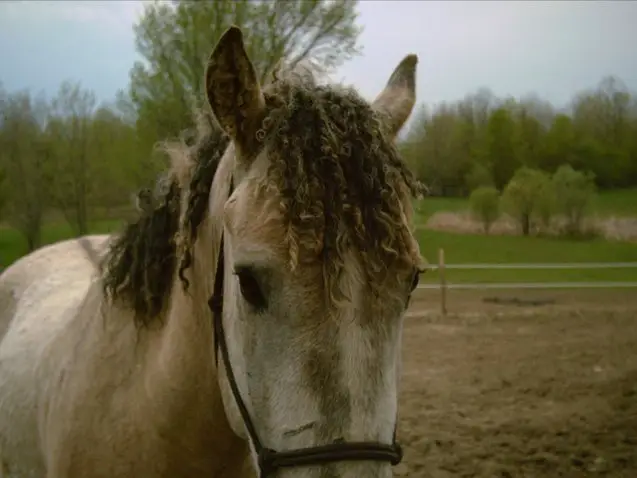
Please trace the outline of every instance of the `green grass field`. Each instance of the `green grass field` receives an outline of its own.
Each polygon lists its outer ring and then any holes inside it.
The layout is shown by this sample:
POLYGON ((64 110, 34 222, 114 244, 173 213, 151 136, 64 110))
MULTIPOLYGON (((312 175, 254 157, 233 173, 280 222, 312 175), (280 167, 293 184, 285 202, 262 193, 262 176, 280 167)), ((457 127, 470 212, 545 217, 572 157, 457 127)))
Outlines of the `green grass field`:
MULTIPOLYGON (((612 242, 601 239, 579 240, 539 237, 469 235, 419 229, 417 235, 423 255, 430 264, 438 263, 438 250, 444 248, 446 264, 494 263, 566 263, 589 262, 637 262, 637 243, 612 242)), ((447 270, 447 278, 448 282, 558 282, 637 281, 637 269, 559 269, 509 270, 447 270)), ((437 272, 429 271, 421 279, 427 282, 439 281, 437 272)))
POLYGON ((429 217, 438 212, 458 212, 467 210, 469 206, 469 202, 467 198, 456 198, 434 197, 427 198, 417 201, 415 205, 415 209, 416 213, 422 222, 426 221, 429 217))
MULTIPOLYGON (((637 262, 637 245, 633 243, 612 242, 601 239, 580 240, 540 237, 469 235, 419 229, 417 233, 423 255, 431 263, 436 263, 439 248, 444 248, 447 264, 470 263, 511 263, 596 262, 637 262)), ((595 269, 583 270, 572 269, 568 270, 448 270, 447 275, 449 282, 469 282, 602 281, 637 281, 637 269, 595 269)), ((632 205, 637 204, 637 189, 601 194, 594 208, 600 213, 620 215, 637 215, 632 205)), ((5 267, 27 252, 26 242, 16 230, 0 226, 0 266, 5 267)), ((425 218, 438 211, 457 211, 466 208, 467 200, 459 198, 429 198, 420 201, 417 207, 419 215, 425 218)), ((58 219, 49 223, 43 228, 42 241, 45 244, 73 237, 73 232, 64 221, 58 219)), ((104 220, 91 223, 91 233, 108 233, 118 230, 122 221, 112 220, 104 220)), ((429 271, 422 279, 427 282, 438 281, 437 272, 429 271)))

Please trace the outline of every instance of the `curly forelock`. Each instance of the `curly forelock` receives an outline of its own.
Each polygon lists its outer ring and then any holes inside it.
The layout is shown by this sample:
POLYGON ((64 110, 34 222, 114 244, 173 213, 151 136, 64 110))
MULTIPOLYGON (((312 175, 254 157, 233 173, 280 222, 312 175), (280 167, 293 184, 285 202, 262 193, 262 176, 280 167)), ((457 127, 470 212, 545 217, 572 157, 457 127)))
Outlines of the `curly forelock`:
POLYGON ((314 257, 318 254, 323 261, 327 278, 336 277, 344 264, 344 256, 353 249, 358 251, 370 279, 377 280, 391 266, 413 267, 420 259, 406 216, 406 209, 411 207, 410 199, 422 193, 423 188, 400 157, 393 138, 386 130, 380 116, 354 90, 335 86, 316 86, 308 77, 298 76, 291 79, 276 79, 265 91, 268 112, 258 136, 267 149, 270 166, 266 181, 279 192, 278 201, 287 225, 286 238, 290 254, 290 264, 294 268, 301 257, 314 257))

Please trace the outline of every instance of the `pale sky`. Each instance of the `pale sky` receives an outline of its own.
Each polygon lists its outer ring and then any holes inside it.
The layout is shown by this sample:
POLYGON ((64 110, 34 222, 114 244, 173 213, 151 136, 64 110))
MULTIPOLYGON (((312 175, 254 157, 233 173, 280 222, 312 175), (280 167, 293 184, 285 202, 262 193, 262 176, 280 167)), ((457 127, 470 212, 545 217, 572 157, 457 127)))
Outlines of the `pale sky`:
MULTIPOLYGON (((359 21, 365 28, 360 40, 363 47, 363 55, 347 63, 335 75, 337 79, 356 86, 365 97, 372 99, 382 88, 396 64, 409 52, 419 55, 417 102, 435 103, 457 100, 481 87, 488 87, 498 96, 521 96, 533 92, 559 106, 563 106, 576 91, 596 86, 602 77, 611 74, 620 78, 632 89, 637 90, 637 1, 527 2, 396 1, 362 0, 359 7, 359 21)), ((63 79, 72 79, 95 91, 101 100, 111 100, 117 90, 127 85, 129 70, 137 57, 134 48, 132 25, 143 9, 140 1, 80 1, 62 2, 27 1, 19 2, 0 1, 0 82, 10 91, 24 88, 54 94, 63 79)))

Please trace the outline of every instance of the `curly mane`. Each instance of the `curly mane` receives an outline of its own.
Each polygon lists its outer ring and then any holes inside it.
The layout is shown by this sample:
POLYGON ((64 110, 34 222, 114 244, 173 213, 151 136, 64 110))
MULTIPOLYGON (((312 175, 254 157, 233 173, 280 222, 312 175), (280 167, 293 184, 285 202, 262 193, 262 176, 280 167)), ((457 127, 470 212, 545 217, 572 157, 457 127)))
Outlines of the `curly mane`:
MULTIPOLYGON (((278 192, 275 200, 284 216, 290 267, 294 268, 306 257, 322 259, 326 284, 331 296, 335 295, 333 288, 347 253, 354 249, 360 253, 366 271, 377 291, 381 289, 383 275, 391 265, 413 267, 420 257, 407 220, 410 199, 422 193, 423 188, 403 161, 380 116, 354 90, 337 86, 317 86, 308 75, 288 75, 284 78, 277 78, 264 89, 267 112, 256 138, 261 148, 267 148, 270 166, 261 186, 278 192)), ((176 270, 184 287, 189 286, 182 272, 192 265, 192 250, 198 228, 206 213, 211 185, 220 160, 229 144, 229 140, 209 113, 203 113, 205 127, 195 137, 191 146, 183 142, 163 148, 175 158, 186 157, 193 168, 187 189, 179 188, 178 171, 169 172, 170 185, 155 202, 155 208, 127 226, 112 245, 105 259, 104 292, 131 305, 142 324, 160 313, 169 295, 176 270)))
POLYGON ((290 264, 293 269, 306 253, 323 258, 325 283, 334 285, 346 253, 354 249, 360 253, 367 274, 380 289, 385 272, 391 265, 413 267, 421 259, 407 220, 412 198, 423 194, 424 186, 418 182, 401 157, 392 136, 386 131, 382 119, 354 89, 333 85, 318 86, 305 74, 276 80, 264 90, 268 112, 257 137, 267 149, 271 165, 263 186, 280 192, 277 198, 288 226, 286 237, 290 253, 290 264))
POLYGON ((174 167, 163 177, 169 187, 157 188, 154 210, 141 214, 136 220, 128 224, 112 243, 103 261, 103 290, 108 297, 123 301, 134 309, 136 320, 145 325, 150 319, 160 314, 169 296, 176 268, 185 287, 189 285, 183 273, 192 263, 192 247, 196 238, 198 227, 205 217, 211 185, 219 163, 229 143, 229 139, 214 122, 210 114, 203 113, 198 132, 190 147, 184 141, 176 145, 167 143, 163 149, 177 148, 186 155, 193 169, 187 190, 179 187, 178 172, 174 167), (181 214, 181 203, 186 203, 186 210, 181 214))

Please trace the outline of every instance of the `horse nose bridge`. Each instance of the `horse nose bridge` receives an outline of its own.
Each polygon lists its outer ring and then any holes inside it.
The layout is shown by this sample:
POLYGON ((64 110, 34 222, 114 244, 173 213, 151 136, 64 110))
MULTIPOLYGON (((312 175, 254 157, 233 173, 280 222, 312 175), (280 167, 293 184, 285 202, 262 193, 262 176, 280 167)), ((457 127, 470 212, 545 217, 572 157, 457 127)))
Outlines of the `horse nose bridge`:
POLYGON ((329 417, 332 421, 340 423, 342 434, 335 438, 342 438, 346 441, 365 441, 390 442, 395 420, 396 408, 396 375, 394 354, 388 344, 382 341, 382 331, 375 327, 350 322, 341 327, 340 336, 341 357, 338 376, 343 397, 348 403, 340 410, 332 410, 333 416, 329 417))

